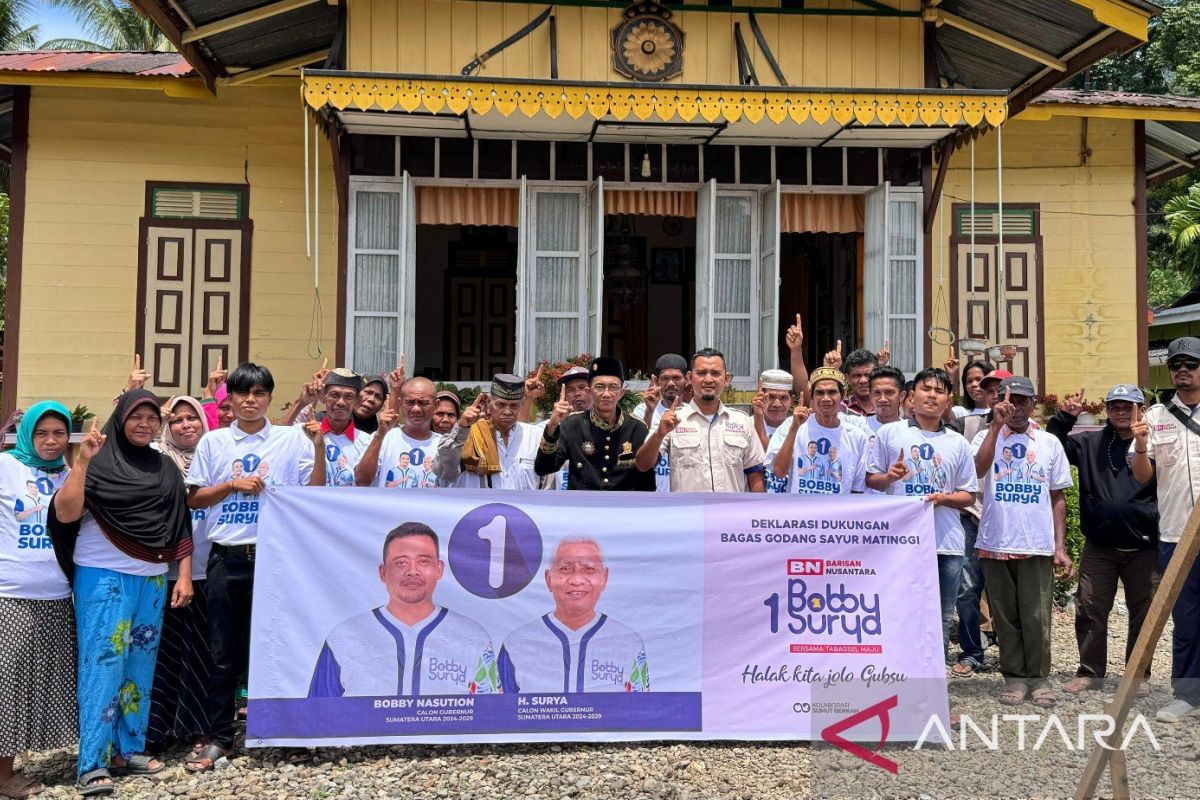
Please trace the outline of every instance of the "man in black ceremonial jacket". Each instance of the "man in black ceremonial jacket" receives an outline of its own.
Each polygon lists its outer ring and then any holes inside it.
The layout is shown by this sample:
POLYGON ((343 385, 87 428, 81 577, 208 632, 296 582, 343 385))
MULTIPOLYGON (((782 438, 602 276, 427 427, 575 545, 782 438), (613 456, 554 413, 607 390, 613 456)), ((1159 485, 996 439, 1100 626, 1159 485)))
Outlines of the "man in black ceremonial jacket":
POLYGON ((596 357, 589 366, 589 384, 593 399, 592 410, 573 413, 563 390, 544 429, 534 467, 538 475, 549 475, 559 471, 564 462, 568 462, 568 489, 655 491, 654 471, 639 471, 635 465, 636 452, 649 434, 644 423, 625 414, 620 410, 619 403, 624 393, 624 372, 621 362, 611 357, 596 357))
MULTIPOLYGON (((1059 413, 1048 421, 1047 430, 1061 441, 1070 463, 1078 468, 1080 527, 1086 541, 1081 555, 1075 626, 1080 658, 1077 676, 1064 684, 1064 690, 1073 694, 1102 688, 1107 665, 1108 622, 1119 580, 1124 588, 1129 614, 1125 661, 1130 656, 1159 580, 1157 543, 1159 528, 1155 481, 1143 484, 1135 480, 1128 462, 1130 446, 1133 440, 1132 426, 1140 414, 1144 396, 1138 386, 1123 384, 1112 387, 1105 399, 1107 422, 1101 430, 1069 435, 1083 406, 1083 391, 1065 397, 1059 413)), ((1139 686, 1139 697, 1150 691, 1145 679, 1139 686)))

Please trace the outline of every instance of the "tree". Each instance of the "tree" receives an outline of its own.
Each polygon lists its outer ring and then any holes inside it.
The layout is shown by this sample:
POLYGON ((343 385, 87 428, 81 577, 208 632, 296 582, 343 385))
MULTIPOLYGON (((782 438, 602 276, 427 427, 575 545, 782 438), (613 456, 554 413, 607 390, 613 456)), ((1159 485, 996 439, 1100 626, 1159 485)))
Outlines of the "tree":
POLYGON ((49 0, 50 4, 70 9, 83 30, 90 39, 62 38, 46 41, 40 45, 40 49, 51 50, 142 51, 169 51, 175 48, 156 26, 123 0, 49 0))
POLYGON ((25 25, 32 9, 30 0, 0 0, 0 50, 24 50, 33 49, 36 45, 37 25, 25 25))

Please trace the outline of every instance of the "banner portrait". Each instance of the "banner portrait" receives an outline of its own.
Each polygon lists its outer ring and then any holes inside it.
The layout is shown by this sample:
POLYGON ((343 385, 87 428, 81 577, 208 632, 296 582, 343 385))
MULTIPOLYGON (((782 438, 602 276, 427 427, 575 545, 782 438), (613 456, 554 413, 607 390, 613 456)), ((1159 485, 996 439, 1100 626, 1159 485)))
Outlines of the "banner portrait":
POLYGON ((883 702, 890 711, 874 726, 839 734, 847 739, 878 740, 881 724, 890 740, 917 739, 931 716, 947 717, 932 507, 918 500, 880 496, 828 498, 814 496, 462 491, 394 492, 378 489, 269 487, 263 496, 255 577, 247 737, 248 746, 348 745, 369 743, 675 739, 813 739, 830 726, 883 702))

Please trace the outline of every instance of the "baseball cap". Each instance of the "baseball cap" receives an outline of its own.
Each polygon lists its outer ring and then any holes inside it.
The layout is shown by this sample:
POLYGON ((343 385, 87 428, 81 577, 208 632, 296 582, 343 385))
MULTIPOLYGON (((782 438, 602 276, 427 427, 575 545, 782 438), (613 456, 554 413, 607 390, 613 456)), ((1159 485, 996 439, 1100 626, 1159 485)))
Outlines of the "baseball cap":
POLYGON ((1107 394, 1105 398, 1106 403, 1114 401, 1125 401, 1140 404, 1145 402, 1144 394, 1138 386, 1130 384, 1119 384, 1112 387, 1107 394))
POLYGON ((1010 375, 1002 380, 999 387, 999 393, 1002 395, 1007 392, 1013 395, 1032 397, 1036 397, 1036 390, 1033 383, 1027 377, 1010 375))
POLYGON ((1012 377, 1012 373, 1006 370, 994 369, 986 375, 980 380, 980 387, 994 380, 997 381, 1002 381, 1008 378, 1012 377))
POLYGON ((1193 358, 1200 359, 1200 338, 1192 337, 1180 337, 1170 342, 1168 347, 1167 358, 1168 362, 1177 356, 1188 356, 1193 358))
POLYGON ((461 399, 454 391, 444 390, 436 393, 435 400, 438 401, 446 400, 453 403, 457 409, 461 409, 461 399))
POLYGON ((569 382, 580 379, 585 380, 589 380, 589 372, 588 368, 581 366, 573 366, 564 372, 558 379, 557 383, 561 386, 569 382))

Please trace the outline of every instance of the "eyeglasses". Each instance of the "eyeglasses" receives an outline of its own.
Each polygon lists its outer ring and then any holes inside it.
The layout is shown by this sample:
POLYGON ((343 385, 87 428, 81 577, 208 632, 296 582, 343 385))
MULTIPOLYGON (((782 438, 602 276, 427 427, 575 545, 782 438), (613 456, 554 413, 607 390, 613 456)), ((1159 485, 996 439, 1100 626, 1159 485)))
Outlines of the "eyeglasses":
POLYGON ((1200 361, 1192 360, 1179 360, 1175 361, 1169 362, 1168 369, 1173 372, 1183 369, 1190 371, 1194 371, 1200 368, 1200 361))
POLYGON ((594 384, 591 389, 597 394, 616 394, 622 391, 622 386, 618 384, 594 384))

